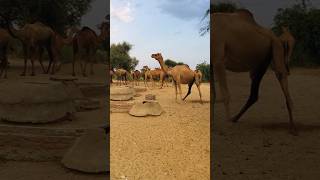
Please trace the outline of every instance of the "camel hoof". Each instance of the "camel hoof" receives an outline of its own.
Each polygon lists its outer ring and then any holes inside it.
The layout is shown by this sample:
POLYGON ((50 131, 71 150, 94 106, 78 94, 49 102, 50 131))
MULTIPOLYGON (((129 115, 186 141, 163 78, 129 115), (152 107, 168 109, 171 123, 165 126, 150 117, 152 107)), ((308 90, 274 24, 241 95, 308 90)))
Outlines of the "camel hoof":
POLYGON ((295 127, 291 127, 289 130, 290 134, 292 134, 294 136, 298 136, 299 135, 298 131, 295 127))
POLYGON ((229 118, 230 122, 237 123, 239 119, 240 118, 234 117, 230 119, 229 118))

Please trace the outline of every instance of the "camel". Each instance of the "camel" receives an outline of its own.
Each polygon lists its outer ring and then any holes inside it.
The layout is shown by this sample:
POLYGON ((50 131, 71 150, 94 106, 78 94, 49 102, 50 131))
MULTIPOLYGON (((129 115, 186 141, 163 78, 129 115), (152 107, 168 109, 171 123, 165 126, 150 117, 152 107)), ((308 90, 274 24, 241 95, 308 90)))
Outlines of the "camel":
POLYGON ((115 72, 112 67, 110 70, 110 83, 113 83, 113 77, 115 74, 115 72))
MULTIPOLYGON (((61 58, 62 56, 61 52, 63 47, 72 45, 73 39, 73 35, 80 30, 76 29, 78 28, 73 27, 66 30, 67 34, 67 38, 62 37, 59 33, 55 32, 55 41, 53 45, 53 48, 55 48, 57 54, 57 58, 55 62, 51 62, 55 64, 53 66, 51 70, 51 74, 53 74, 61 69, 62 64, 61 59, 58 59, 58 57, 61 58), (56 69, 52 69, 56 66, 58 67, 56 69), (57 62, 59 62, 59 65, 56 65, 57 62)), ((39 53, 40 53, 39 55, 40 61, 39 59, 40 63, 42 58, 43 52, 43 48, 40 48, 39 53)), ((50 71, 49 67, 48 69, 48 73, 50 71)))
POLYGON ((7 78, 8 58, 7 55, 9 44, 9 42, 11 38, 9 34, 5 29, 1 28, 0 29, 0 77, 1 79, 3 72, 4 74, 4 78, 7 78))
POLYGON ((134 70, 136 71, 133 71, 131 76, 132 76, 134 82, 132 83, 138 85, 139 87, 139 83, 141 76, 141 74, 139 70, 134 70))
POLYGON ((151 71, 148 66, 143 66, 142 72, 144 80, 145 87, 148 87, 148 83, 146 82, 150 79, 151 82, 152 80, 152 84, 154 87, 154 82, 153 78, 154 79, 150 71, 151 71))
POLYGON ((196 75, 196 78, 198 78, 198 80, 201 84, 202 81, 202 78, 203 76, 201 71, 197 69, 194 71, 196 75))
POLYGON ((288 28, 283 26, 282 29, 282 33, 279 37, 281 41, 283 44, 285 51, 285 56, 287 63, 285 64, 289 64, 295 43, 295 39, 291 33, 290 32, 288 28))
POLYGON ((198 78, 196 78, 196 74, 190 69, 188 65, 177 65, 170 70, 172 71, 167 71, 169 70, 167 66, 165 64, 162 56, 161 53, 154 53, 156 54, 152 54, 151 57, 158 61, 161 67, 161 70, 165 73, 171 76, 173 79, 174 84, 175 88, 176 102, 177 100, 177 96, 178 93, 177 90, 178 87, 180 92, 179 92, 181 100, 184 101, 191 93, 191 89, 193 85, 195 83, 199 92, 200 100, 201 103, 203 103, 202 98, 200 87, 200 83, 198 78), (188 91, 184 98, 182 98, 181 84, 188 84, 188 91))
POLYGON ((90 70, 90 74, 93 75, 94 73, 93 68, 93 64, 95 59, 96 51, 98 47, 98 45, 102 42, 108 37, 109 33, 109 23, 105 22, 103 22, 99 28, 101 32, 99 36, 91 29, 88 27, 84 27, 74 36, 73 41, 73 54, 74 52, 73 61, 73 70, 72 75, 75 76, 75 63, 78 58, 84 63, 80 63, 82 74, 85 78, 87 76, 86 71, 87 62, 88 64, 89 62, 91 67, 90 70))
POLYGON ((34 61, 37 57, 38 58, 41 66, 44 73, 49 73, 50 66, 50 62, 49 64, 48 70, 46 71, 41 60, 39 56, 39 52, 42 48, 46 48, 51 62, 55 62, 56 56, 56 51, 54 47, 53 47, 55 39, 55 34, 53 30, 48 26, 40 22, 36 22, 31 24, 27 24, 23 26, 24 27, 19 30, 13 28, 10 22, 7 18, 0 14, 6 22, 6 28, 7 28, 10 35, 15 38, 21 41, 23 46, 24 56, 24 69, 21 75, 24 76, 26 75, 27 65, 27 61, 29 57, 31 60, 32 69, 31 76, 35 76, 34 65, 34 61))
POLYGON ((119 69, 118 69, 114 72, 118 80, 118 86, 120 82, 120 86, 121 86, 121 82, 124 81, 123 85, 124 83, 125 85, 127 84, 127 80, 129 75, 129 72, 126 70, 121 68, 119 69))
POLYGON ((210 54, 212 55, 211 63, 220 86, 221 91, 226 112, 226 118, 236 123, 244 113, 258 100, 259 86, 262 79, 270 63, 273 64, 275 73, 286 99, 287 108, 289 115, 290 128, 293 134, 297 134, 293 119, 292 113, 293 103, 289 93, 287 75, 288 77, 289 71, 286 59, 285 61, 284 49, 279 38, 274 35, 271 31, 258 25, 255 21, 251 12, 247 10, 242 10, 241 12, 229 13, 211 13, 210 15, 213 20, 211 24, 211 34, 210 39, 212 46, 210 54), (231 119, 229 107, 230 99, 230 95, 227 84, 226 75, 226 70, 237 72, 250 72, 251 84, 251 90, 249 98, 238 114, 231 119))

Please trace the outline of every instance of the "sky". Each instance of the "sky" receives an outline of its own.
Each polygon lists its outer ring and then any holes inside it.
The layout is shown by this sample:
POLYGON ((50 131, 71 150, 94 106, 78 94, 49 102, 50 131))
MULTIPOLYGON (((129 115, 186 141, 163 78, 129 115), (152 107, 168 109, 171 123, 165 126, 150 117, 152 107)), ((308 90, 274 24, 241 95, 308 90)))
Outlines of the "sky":
POLYGON ((150 57, 152 53, 162 53, 163 59, 170 59, 188 64, 194 70, 196 65, 205 61, 210 63, 210 45, 209 34, 200 37, 199 30, 202 24, 201 20, 205 12, 209 7, 209 0, 111 0, 110 10, 111 16, 111 36, 110 43, 120 43, 125 41, 133 45, 130 56, 135 57, 140 61, 136 69, 141 69, 145 64, 152 68, 159 67, 159 63, 150 57))
MULTIPOLYGON (((214 0, 214 2, 233 2, 240 6, 242 8, 246 8, 250 10, 254 15, 257 22, 262 25, 266 27, 270 27, 272 26, 273 18, 276 13, 278 8, 283 8, 290 7, 294 4, 299 3, 301 3, 301 0, 214 0)), ((320 0, 309 0, 312 6, 319 8, 320 8, 320 0)))
POLYGON ((81 21, 81 25, 83 26, 87 26, 97 31, 96 25, 100 23, 105 20, 105 16, 109 13, 110 4, 110 0, 94 0, 91 5, 91 7, 89 11, 82 17, 81 21))

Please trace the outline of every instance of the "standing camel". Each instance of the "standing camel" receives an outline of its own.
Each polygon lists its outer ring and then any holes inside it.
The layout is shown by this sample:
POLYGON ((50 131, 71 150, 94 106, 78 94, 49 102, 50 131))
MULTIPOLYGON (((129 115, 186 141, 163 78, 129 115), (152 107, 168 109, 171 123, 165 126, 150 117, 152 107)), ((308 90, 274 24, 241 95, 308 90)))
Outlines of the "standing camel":
POLYGON ((286 65, 288 65, 291 59, 291 57, 294 47, 295 43, 295 39, 291 33, 290 32, 288 28, 289 27, 282 27, 282 33, 279 38, 280 38, 281 41, 284 47, 285 56, 285 60, 287 61, 286 65))
POLYGON ((202 81, 202 78, 203 76, 201 71, 197 69, 193 72, 195 72, 196 78, 198 78, 198 80, 201 84, 202 81))
POLYGON ((47 72, 45 69, 39 55, 40 55, 39 51, 43 48, 46 48, 51 62, 55 62, 56 56, 56 51, 54 47, 55 39, 55 34, 53 30, 48 26, 40 22, 36 22, 31 24, 27 24, 19 30, 13 28, 10 22, 7 18, 0 14, 6 22, 6 27, 10 35, 15 38, 21 41, 23 46, 24 56, 24 70, 21 75, 24 76, 26 75, 27 67, 27 61, 29 57, 31 60, 32 69, 31 76, 35 76, 34 65, 34 60, 38 58, 41 66, 44 73, 48 73, 50 68, 50 63, 47 72))
POLYGON ((135 84, 138 86, 139 86, 139 82, 141 77, 141 74, 139 70, 136 70, 132 72, 133 84, 137 83, 135 84))
POLYGON ((220 86, 226 111, 226 118, 236 123, 244 113, 258 100, 259 86, 262 79, 270 63, 273 63, 275 73, 286 99, 287 108, 289 113, 290 128, 295 135, 297 132, 293 120, 292 112, 293 104, 289 93, 287 76, 288 76, 289 71, 284 54, 284 49, 280 40, 270 31, 258 25, 255 21, 252 14, 247 10, 242 10, 235 13, 212 13, 211 16, 212 21, 211 25, 211 35, 210 39, 212 46, 210 54, 212 55, 211 63, 214 67, 214 71, 220 86), (249 98, 238 114, 232 118, 230 118, 230 112, 229 108, 230 96, 226 78, 226 69, 235 72, 250 72, 251 82, 251 90, 249 98), (243 14, 250 14, 250 16, 243 16, 243 14))
POLYGON ((200 87, 200 83, 194 72, 194 71, 191 70, 188 65, 177 65, 170 70, 172 71, 168 71, 168 67, 165 64, 162 56, 161 53, 155 53, 157 54, 152 54, 151 57, 158 61, 160 65, 162 70, 167 74, 171 76, 172 76, 175 88, 176 100, 177 102, 177 97, 178 91, 177 93, 177 88, 179 88, 179 92, 181 100, 185 100, 187 96, 191 94, 191 89, 194 83, 195 83, 199 92, 200 100, 201 103, 203 103, 202 98, 200 87), (184 98, 182 98, 181 84, 188 84, 188 93, 186 94, 184 98))
POLYGON ((0 29, 0 77, 1 79, 3 72, 4 74, 4 78, 7 78, 8 59, 7 55, 8 51, 9 42, 11 37, 10 36, 8 32, 5 29, 1 28, 0 29))
POLYGON ((89 62, 90 64, 90 74, 93 75, 94 73, 93 69, 93 65, 95 58, 96 52, 99 44, 105 40, 108 36, 109 32, 109 23, 105 22, 103 22, 99 28, 101 32, 99 36, 91 29, 88 27, 84 27, 74 36, 73 41, 73 70, 72 75, 75 76, 75 63, 78 58, 83 62, 80 62, 80 63, 82 74, 85 78, 87 76, 86 71, 86 67, 89 62))
POLYGON ((142 71, 144 76, 142 77, 144 77, 144 81, 145 87, 148 87, 148 80, 150 79, 151 82, 152 80, 152 86, 154 86, 154 80, 153 76, 150 71, 151 71, 148 66, 143 66, 143 67, 142 71))
POLYGON ((125 85, 127 84, 127 80, 129 75, 129 72, 127 70, 120 68, 121 69, 117 69, 115 72, 115 74, 118 80, 118 84, 119 86, 119 82, 121 87, 121 82, 125 81, 124 82, 123 84, 125 85))
MULTIPOLYGON (((73 35, 80 30, 76 29, 78 28, 73 27, 66 30, 67 37, 66 38, 62 37, 59 33, 55 32, 55 40, 53 46, 55 49, 57 56, 57 57, 51 69, 51 74, 53 74, 61 69, 62 63, 61 59, 62 55, 61 52, 63 47, 72 45, 73 39, 73 35), (55 67, 57 66, 56 70, 52 68, 55 67), (59 65, 55 64, 59 62, 59 65)), ((40 48, 39 53, 40 62, 42 61, 43 49, 44 48, 40 48)), ((50 70, 50 68, 48 68, 48 73, 50 70)))

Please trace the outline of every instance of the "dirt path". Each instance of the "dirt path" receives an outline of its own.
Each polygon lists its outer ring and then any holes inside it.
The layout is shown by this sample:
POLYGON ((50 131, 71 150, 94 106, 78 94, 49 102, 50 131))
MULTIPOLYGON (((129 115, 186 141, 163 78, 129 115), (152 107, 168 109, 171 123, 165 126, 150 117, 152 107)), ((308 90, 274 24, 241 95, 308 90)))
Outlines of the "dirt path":
MULTIPOLYGON (((125 113, 111 113, 111 125, 111 179, 120 179, 126 177, 130 180, 145 179, 163 179, 167 180, 176 179, 199 179, 204 180, 209 179, 210 157, 210 151, 209 142, 210 138, 209 129, 210 125, 209 116, 210 118, 209 101, 210 97, 209 84, 202 84, 202 89, 204 104, 200 105, 198 91, 194 85, 191 95, 187 98, 186 103, 178 104, 175 102, 174 87, 167 87, 163 89, 157 89, 149 90, 135 99, 143 99, 145 94, 150 93, 156 94, 158 101, 166 112, 159 117, 147 117, 137 118, 125 113)), ((187 90, 187 86, 181 87, 184 95, 187 90)))
MULTIPOLYGON (((279 179, 314 179, 315 176, 320 178, 320 169, 318 164, 320 161, 320 123, 319 119, 320 115, 320 69, 293 69, 289 78, 289 86, 294 104, 294 118, 301 133, 297 138, 288 133, 288 114, 286 109, 284 97, 282 93, 278 82, 272 72, 268 72, 262 81, 259 101, 241 118, 239 123, 234 124, 225 120, 225 111, 222 103, 216 104, 214 127, 213 135, 214 139, 214 146, 213 148, 215 167, 214 178, 217 179, 279 179)), ((232 114, 237 113, 245 102, 249 93, 250 84, 249 77, 247 73, 242 74, 228 73, 228 80, 231 93, 231 110, 232 114)))

